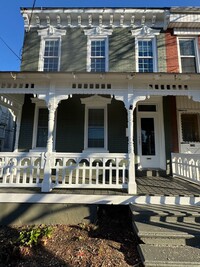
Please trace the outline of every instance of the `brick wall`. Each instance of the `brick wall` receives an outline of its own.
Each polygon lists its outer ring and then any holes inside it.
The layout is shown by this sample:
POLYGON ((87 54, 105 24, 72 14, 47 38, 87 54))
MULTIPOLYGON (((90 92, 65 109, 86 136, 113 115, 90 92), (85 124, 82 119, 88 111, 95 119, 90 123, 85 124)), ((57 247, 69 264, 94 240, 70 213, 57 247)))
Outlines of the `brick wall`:
POLYGON ((166 32, 166 54, 167 68, 167 72, 175 72, 173 73, 179 72, 178 55, 177 43, 177 39, 175 35, 174 37, 172 30, 170 30, 166 32))

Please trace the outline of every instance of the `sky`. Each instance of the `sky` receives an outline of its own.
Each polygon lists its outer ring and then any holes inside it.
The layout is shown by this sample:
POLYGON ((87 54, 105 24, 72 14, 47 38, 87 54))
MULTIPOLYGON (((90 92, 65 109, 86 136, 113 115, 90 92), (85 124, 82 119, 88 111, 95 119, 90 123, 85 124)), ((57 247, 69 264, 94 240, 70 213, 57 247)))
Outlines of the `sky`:
POLYGON ((0 9, 1 13, 0 18, 0 71, 20 71, 20 60, 23 43, 24 32, 24 28, 23 19, 20 12, 20 7, 32 7, 34 2, 36 1, 35 7, 134 7, 161 7, 184 6, 196 6, 200 7, 200 0, 145 0, 82 0, 0 0, 0 9))

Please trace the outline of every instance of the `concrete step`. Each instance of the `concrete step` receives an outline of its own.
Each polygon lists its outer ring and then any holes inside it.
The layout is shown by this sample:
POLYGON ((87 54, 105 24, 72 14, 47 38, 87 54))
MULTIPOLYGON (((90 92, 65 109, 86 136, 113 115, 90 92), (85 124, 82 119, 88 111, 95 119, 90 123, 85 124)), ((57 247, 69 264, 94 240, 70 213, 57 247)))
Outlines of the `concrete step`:
POLYGON ((180 247, 172 246, 166 246, 158 247, 160 246, 141 244, 138 248, 139 253, 143 264, 146 267, 195 267, 200 266, 200 249, 187 246, 178 246, 180 247))
POLYGON ((159 177, 159 176, 163 177, 168 176, 166 172, 166 170, 158 169, 136 169, 136 176, 139 177, 159 177))
POLYGON ((181 246, 186 245, 198 246, 200 243, 200 225, 199 221, 200 215, 200 209, 195 207, 187 207, 185 206, 181 207, 166 205, 132 205, 130 206, 133 218, 133 227, 139 238, 146 244, 154 244, 162 246, 165 245, 177 245, 181 246))

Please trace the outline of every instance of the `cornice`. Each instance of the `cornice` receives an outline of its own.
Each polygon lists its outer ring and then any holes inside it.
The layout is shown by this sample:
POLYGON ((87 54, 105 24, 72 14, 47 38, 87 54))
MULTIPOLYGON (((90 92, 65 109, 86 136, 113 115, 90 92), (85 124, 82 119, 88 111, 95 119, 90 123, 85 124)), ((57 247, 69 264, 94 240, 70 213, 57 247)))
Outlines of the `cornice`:
POLYGON ((108 8, 103 8, 73 9, 66 9, 34 9, 32 12, 32 9, 22 9, 21 12, 24 19, 24 26, 26 30, 33 28, 45 28, 51 25, 58 28, 92 28, 96 27, 111 28, 122 28, 139 27, 144 24, 150 27, 159 28, 163 28, 166 20, 165 18, 169 11, 168 9, 146 9, 108 8))

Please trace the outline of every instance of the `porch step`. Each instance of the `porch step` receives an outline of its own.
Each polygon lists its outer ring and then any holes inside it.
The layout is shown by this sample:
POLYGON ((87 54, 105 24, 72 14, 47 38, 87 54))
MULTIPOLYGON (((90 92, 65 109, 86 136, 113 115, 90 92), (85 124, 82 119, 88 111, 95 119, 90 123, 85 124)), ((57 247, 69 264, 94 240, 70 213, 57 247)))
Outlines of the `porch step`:
POLYGON ((200 244, 200 207, 181 206, 159 205, 132 205, 130 206, 133 217, 133 225, 134 229, 138 236, 145 244, 170 245, 196 245, 200 244))
POLYGON ((168 246, 162 247, 152 245, 140 244, 138 250, 142 261, 145 267, 193 267, 200 266, 200 249, 187 246, 183 247, 184 246, 172 247, 168 246))
POLYGON ((171 205, 130 205, 133 221, 133 226, 134 230, 140 239, 144 244, 139 245, 138 249, 142 259, 144 266, 155 266, 159 267, 166 266, 200 266, 200 207, 191 206, 171 205), (184 255, 190 255, 194 254, 196 255, 191 262, 191 265, 187 263, 190 258, 184 255), (181 256, 183 252, 183 258, 181 256))
POLYGON ((136 172, 136 176, 139 177, 160 177, 158 176, 164 177, 168 176, 166 172, 166 170, 158 169, 151 169, 147 168, 149 169, 137 169, 136 172))

